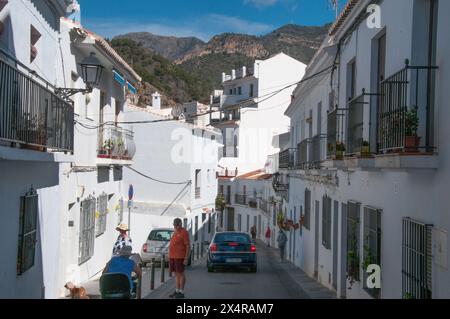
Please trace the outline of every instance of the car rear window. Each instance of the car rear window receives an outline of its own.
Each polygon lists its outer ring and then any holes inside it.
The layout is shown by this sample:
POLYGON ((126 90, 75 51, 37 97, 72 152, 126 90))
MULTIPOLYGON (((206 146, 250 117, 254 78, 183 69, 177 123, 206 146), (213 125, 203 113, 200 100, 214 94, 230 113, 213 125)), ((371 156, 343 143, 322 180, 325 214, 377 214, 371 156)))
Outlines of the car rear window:
POLYGON ((215 243, 228 242, 234 242, 242 244, 247 244, 251 243, 250 237, 246 234, 234 233, 224 233, 220 234, 216 234, 214 241, 215 243))
POLYGON ((148 237, 148 240, 155 241, 170 241, 173 231, 167 230, 152 230, 148 237))

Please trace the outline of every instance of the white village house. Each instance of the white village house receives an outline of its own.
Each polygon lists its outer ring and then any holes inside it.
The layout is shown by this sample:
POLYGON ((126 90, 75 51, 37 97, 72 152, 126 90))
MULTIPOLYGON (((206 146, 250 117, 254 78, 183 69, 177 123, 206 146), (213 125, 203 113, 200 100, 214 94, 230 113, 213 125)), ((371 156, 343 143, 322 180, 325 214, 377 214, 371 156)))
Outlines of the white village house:
POLYGON ((315 77, 299 85, 294 92, 295 99, 286 111, 292 122, 291 143, 280 155, 280 173, 289 189, 288 214, 301 212, 302 232, 291 245, 295 245, 297 252, 290 260, 343 298, 446 298, 450 297, 448 262, 448 232, 450 225, 447 196, 450 167, 447 119, 450 115, 446 104, 450 97, 446 85, 450 79, 450 67, 445 62, 450 51, 450 44, 448 34, 450 5, 448 1, 424 0, 376 1, 379 6, 380 28, 367 26, 367 6, 375 1, 351 0, 330 30, 328 36, 308 67, 305 77, 315 77), (380 288, 367 285, 369 265, 380 265, 380 288), (419 145, 414 145, 415 133, 420 137, 419 145))
POLYGON ((63 285, 68 281, 79 283, 89 279, 101 270, 110 257, 117 232, 113 229, 120 220, 117 208, 122 195, 122 166, 131 164, 135 149, 132 132, 124 130, 114 123, 120 121, 126 99, 125 85, 131 90, 140 77, 117 55, 102 38, 83 29, 77 21, 67 20, 66 15, 79 20, 77 1, 2 1, 0 5, 0 46, 1 52, 0 71, 0 169, 2 176, 0 183, 0 195, 2 223, 2 233, 11 240, 2 243, 5 259, 1 266, 0 279, 9 289, 2 290, 1 298, 58 298, 67 293, 63 285), (92 92, 84 95, 78 93, 87 93, 86 84, 92 85, 92 92), (100 125, 108 122, 113 125, 100 125))
MULTIPOLYGON (((289 120, 283 113, 291 101, 291 95, 296 85, 303 76, 306 65, 283 53, 279 53, 265 60, 257 60, 251 68, 242 67, 238 70, 232 70, 231 76, 223 73, 222 78, 223 91, 215 91, 211 98, 211 124, 222 131, 223 141, 223 146, 219 153, 219 192, 224 195, 227 205, 220 220, 224 222, 220 224, 222 230, 236 230, 241 229, 246 232, 251 226, 256 226, 258 238, 263 238, 268 224, 272 221, 277 212, 274 195, 270 180, 272 172, 267 169, 269 158, 279 152, 278 143, 274 143, 274 137, 290 131, 289 120)), ((272 224, 272 238, 276 236, 274 230, 276 225, 272 224)))

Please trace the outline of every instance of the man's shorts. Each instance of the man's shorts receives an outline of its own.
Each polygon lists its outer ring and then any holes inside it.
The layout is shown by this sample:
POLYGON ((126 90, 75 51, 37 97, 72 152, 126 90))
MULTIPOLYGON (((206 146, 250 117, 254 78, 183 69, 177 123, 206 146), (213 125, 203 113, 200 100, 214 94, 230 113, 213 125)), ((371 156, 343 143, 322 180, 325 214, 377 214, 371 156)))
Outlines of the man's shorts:
POLYGON ((169 271, 172 272, 179 273, 183 273, 185 270, 184 259, 178 259, 170 258, 169 261, 169 271))

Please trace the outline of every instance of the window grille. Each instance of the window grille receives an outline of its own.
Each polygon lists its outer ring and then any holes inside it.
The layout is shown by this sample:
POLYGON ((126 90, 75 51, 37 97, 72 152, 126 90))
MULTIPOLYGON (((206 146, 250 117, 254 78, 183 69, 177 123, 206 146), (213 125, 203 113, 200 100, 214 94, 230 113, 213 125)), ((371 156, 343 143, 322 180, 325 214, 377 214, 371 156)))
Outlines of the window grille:
POLYGON ((364 207, 364 236, 363 259, 363 266, 364 288, 372 297, 376 298, 380 298, 380 288, 373 288, 371 289, 367 287, 367 267, 372 264, 375 264, 381 266, 381 215, 382 211, 381 210, 369 207, 364 207))
POLYGON ((85 262, 92 257, 94 252, 95 230, 95 219, 96 199, 90 195, 90 197, 81 202, 80 224, 79 251, 79 265, 85 262))
POLYGON ((34 266, 35 256, 35 251, 37 239, 37 227, 38 205, 38 195, 34 189, 30 189, 30 191, 20 198, 19 234, 18 247, 17 270, 17 274, 21 275, 34 266))
POLYGON ((432 294, 432 225, 425 224, 414 220, 410 218, 404 218, 402 228, 402 294, 404 299, 432 299, 432 294))
POLYGON ((347 275, 348 279, 352 282, 356 281, 360 281, 360 255, 359 251, 360 247, 360 203, 352 202, 348 202, 347 225, 347 275))
POLYGON ((96 237, 98 237, 105 233, 106 229, 107 219, 107 212, 108 196, 106 193, 102 193, 97 199, 97 210, 95 214, 95 222, 96 226, 95 229, 95 233, 96 237))
POLYGON ((304 223, 304 227, 309 230, 310 230, 310 224, 311 206, 311 192, 309 189, 305 189, 305 212, 304 223))
POLYGON ((331 249, 331 205, 332 203, 331 198, 327 197, 329 196, 324 196, 323 198, 322 213, 322 242, 323 246, 327 249, 331 249))

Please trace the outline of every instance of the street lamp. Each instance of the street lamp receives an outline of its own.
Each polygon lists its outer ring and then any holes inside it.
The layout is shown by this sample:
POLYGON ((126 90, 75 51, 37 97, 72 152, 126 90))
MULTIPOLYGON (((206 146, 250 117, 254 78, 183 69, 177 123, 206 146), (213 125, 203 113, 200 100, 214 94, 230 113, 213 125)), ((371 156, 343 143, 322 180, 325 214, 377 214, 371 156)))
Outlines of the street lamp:
POLYGON ((103 67, 93 51, 91 52, 89 57, 84 58, 80 63, 81 69, 81 75, 83 80, 86 85, 86 89, 64 88, 56 88, 55 93, 68 102, 70 96, 78 93, 82 93, 84 94, 92 92, 94 86, 98 85, 100 81, 104 67, 103 67))

